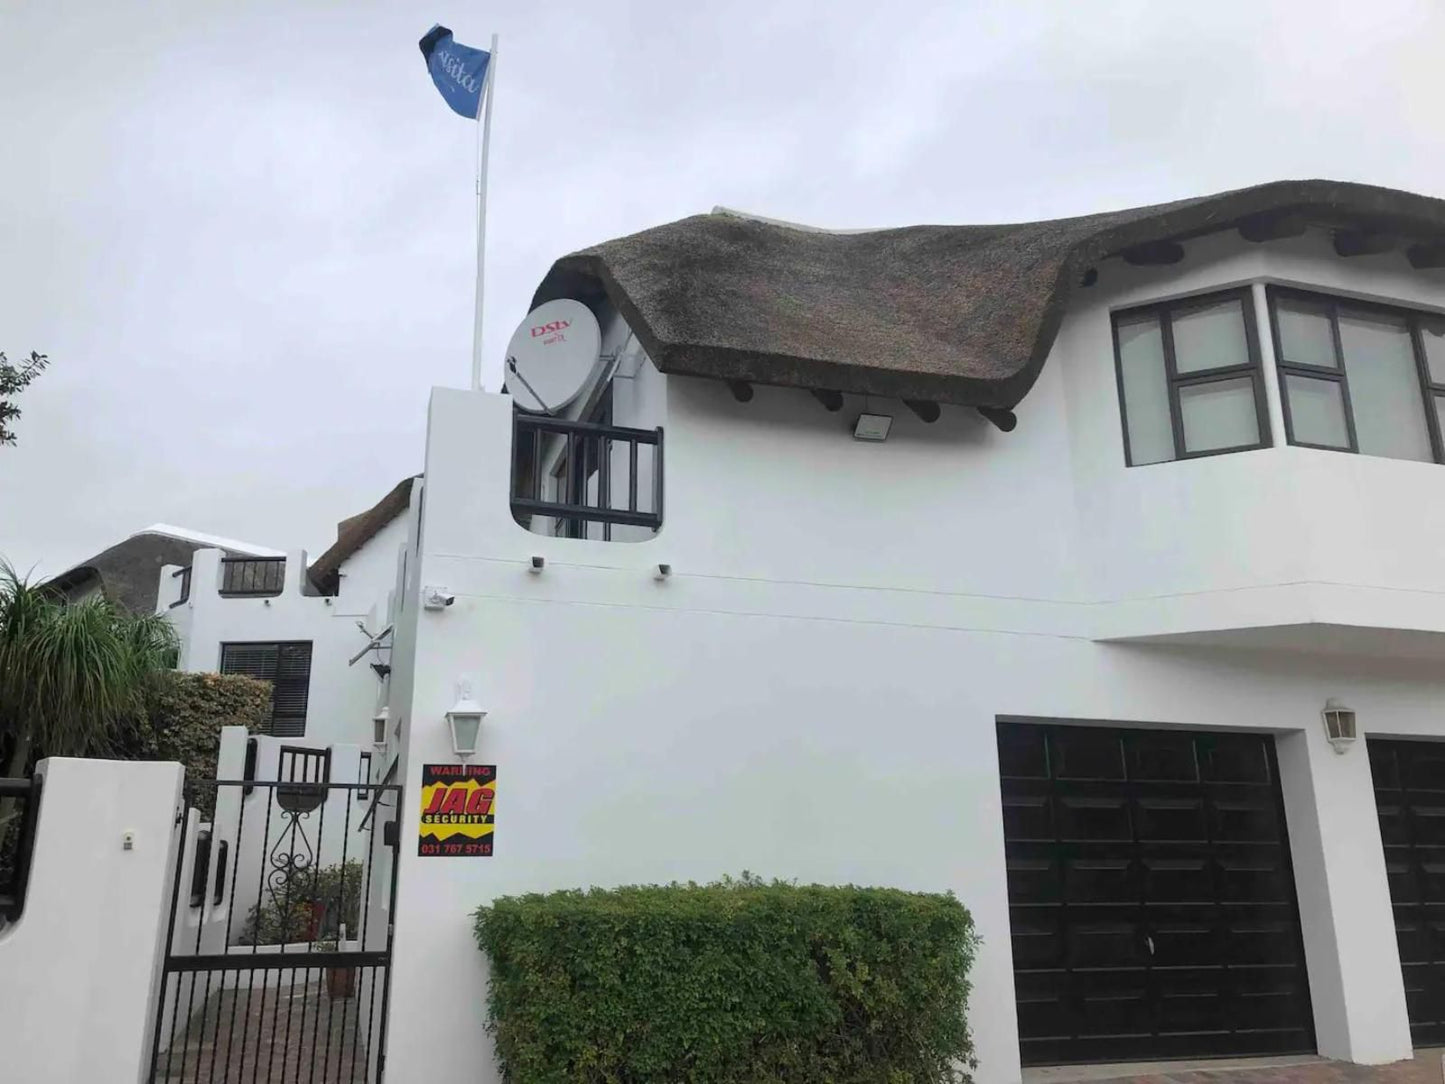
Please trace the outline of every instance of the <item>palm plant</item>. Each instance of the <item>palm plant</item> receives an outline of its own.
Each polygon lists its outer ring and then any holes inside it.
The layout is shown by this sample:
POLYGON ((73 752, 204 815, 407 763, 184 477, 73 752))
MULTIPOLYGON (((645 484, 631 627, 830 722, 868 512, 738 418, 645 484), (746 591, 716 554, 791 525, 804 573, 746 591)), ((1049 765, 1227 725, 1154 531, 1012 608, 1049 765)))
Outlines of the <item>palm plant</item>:
MULTIPOLYGON (((0 765, 0 776, 22 776, 35 755, 80 755, 104 749, 111 731, 144 709, 145 693, 157 673, 174 665, 176 643, 173 631, 163 617, 134 615, 101 598, 69 605, 44 588, 21 577, 11 566, 0 560, 0 750, 9 749, 0 765)), ((0 830, 12 811, 0 802, 0 830)))

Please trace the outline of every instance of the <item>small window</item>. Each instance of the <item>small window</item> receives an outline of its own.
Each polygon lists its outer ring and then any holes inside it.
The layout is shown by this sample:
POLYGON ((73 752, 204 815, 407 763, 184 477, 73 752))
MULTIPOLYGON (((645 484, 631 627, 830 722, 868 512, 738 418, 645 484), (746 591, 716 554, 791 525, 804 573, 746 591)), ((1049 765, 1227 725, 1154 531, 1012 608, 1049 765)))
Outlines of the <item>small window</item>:
POLYGON ((220 672, 246 675, 270 682, 272 686, 272 707, 268 733, 274 736, 296 737, 304 736, 309 695, 312 643, 305 642, 258 643, 222 643, 221 648, 220 672))
POLYGON ((1127 462, 1133 466, 1264 447, 1270 444, 1254 312, 1248 289, 1121 312, 1114 319, 1117 369, 1127 462))
POLYGON ((1287 439, 1295 445, 1417 461, 1443 462, 1440 423, 1445 415, 1445 320, 1439 317, 1271 287, 1269 293, 1287 439))
MULTIPOLYGON (((372 754, 364 750, 360 755, 358 778, 357 783, 362 784, 369 784, 371 777, 372 754)), ((363 786, 355 792, 357 801, 364 801, 370 798, 370 786, 363 786)))

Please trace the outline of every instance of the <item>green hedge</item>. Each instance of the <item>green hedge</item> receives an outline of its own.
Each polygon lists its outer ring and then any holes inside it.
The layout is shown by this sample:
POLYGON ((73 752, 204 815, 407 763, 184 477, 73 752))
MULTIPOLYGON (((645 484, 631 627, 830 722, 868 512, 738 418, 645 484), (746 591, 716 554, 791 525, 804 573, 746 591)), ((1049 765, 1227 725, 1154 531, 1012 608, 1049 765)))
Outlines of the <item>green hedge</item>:
POLYGON ((243 725, 251 732, 264 732, 271 716, 271 683, 244 676, 173 671, 159 675, 147 696, 147 714, 124 725, 107 737, 105 749, 97 752, 123 759, 178 761, 184 765, 188 780, 214 780, 221 727, 243 725))
POLYGON ((771 1081, 900 1084, 968 1080, 974 1057, 965 1012, 976 939, 969 913, 954 897, 881 888, 805 886, 762 882, 745 876, 743 881, 564 892, 499 899, 475 912, 475 937, 492 962, 488 1022, 508 1084, 754 1084, 771 1081))

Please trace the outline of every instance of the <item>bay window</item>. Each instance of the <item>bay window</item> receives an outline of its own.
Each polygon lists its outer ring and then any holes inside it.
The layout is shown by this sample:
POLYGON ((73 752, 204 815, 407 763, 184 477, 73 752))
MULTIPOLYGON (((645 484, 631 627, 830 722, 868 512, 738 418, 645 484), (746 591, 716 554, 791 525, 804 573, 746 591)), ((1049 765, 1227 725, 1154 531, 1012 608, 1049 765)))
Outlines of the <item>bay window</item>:
POLYGON ((1429 462, 1445 462, 1441 438, 1445 412, 1445 317, 1275 287, 1268 289, 1287 439, 1294 445, 1429 462))
POLYGON ((1114 317, 1116 360, 1127 463, 1133 466, 1266 447, 1270 442, 1252 294, 1247 288, 1119 312, 1114 317))

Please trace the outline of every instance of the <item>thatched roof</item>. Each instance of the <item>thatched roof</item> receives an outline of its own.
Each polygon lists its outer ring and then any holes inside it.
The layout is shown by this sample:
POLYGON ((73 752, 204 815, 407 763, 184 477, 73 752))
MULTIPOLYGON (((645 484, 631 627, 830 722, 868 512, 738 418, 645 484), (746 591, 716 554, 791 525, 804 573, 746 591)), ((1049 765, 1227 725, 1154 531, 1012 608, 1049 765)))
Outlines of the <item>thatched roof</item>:
POLYGON ((308 576, 314 586, 324 594, 335 594, 339 588, 339 577, 341 566, 409 506, 414 477, 408 477, 399 482, 371 509, 338 522, 337 539, 309 568, 308 576))
POLYGON ((164 565, 190 566, 195 550, 211 547, 221 548, 226 556, 249 556, 260 547, 235 548, 246 544, 240 543, 225 546, 207 541, 208 536, 183 537, 150 529, 132 536, 47 581, 46 586, 58 594, 72 600, 83 596, 94 586, 100 586, 103 597, 133 612, 150 613, 156 610, 160 586, 159 574, 164 565))
POLYGON ((1156 262, 1159 245, 1235 227, 1264 236, 1286 219, 1345 230, 1373 239, 1381 230, 1426 251, 1426 267, 1445 239, 1445 201, 1373 186, 1314 180, 1277 182, 1205 197, 1068 219, 1007 225, 921 226, 856 233, 814 231, 727 214, 698 215, 592 247, 558 260, 537 290, 533 305, 564 296, 592 302, 605 297, 621 312, 661 372, 1009 409, 1027 393, 1043 364, 1070 299, 1100 260, 1128 252, 1156 262))

